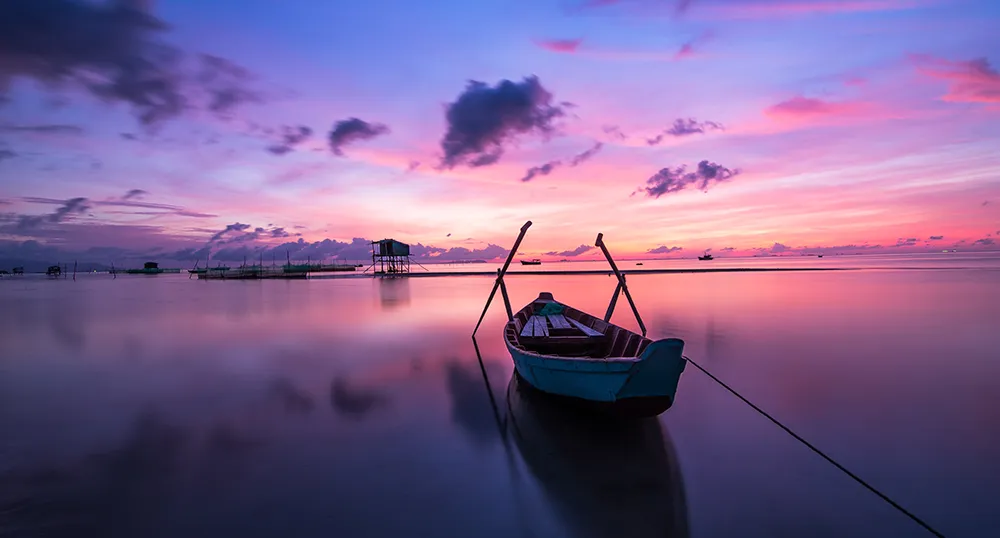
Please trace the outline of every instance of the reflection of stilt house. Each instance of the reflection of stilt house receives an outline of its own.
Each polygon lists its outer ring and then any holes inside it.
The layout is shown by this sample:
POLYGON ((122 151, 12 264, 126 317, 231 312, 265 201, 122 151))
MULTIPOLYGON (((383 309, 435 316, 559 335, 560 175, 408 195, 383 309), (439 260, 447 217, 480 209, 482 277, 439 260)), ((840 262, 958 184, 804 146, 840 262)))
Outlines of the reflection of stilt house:
POLYGON ((385 239, 372 242, 372 264, 375 269, 375 274, 393 274, 408 273, 410 269, 410 252, 409 245, 392 239, 385 239))

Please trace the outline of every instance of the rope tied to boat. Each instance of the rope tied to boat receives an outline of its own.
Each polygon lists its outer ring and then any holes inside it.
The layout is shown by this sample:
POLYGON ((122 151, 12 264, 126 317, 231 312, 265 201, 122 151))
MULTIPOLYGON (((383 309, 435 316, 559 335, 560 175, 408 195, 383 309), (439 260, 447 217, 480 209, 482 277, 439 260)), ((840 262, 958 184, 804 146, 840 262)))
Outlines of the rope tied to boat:
POLYGON ((683 358, 728 391, 811 450, 833 465, 838 469, 876 495, 903 514, 937 537, 944 538, 942 533, 879 490, 851 471, 772 416, 749 400, 703 367, 685 355, 683 358))

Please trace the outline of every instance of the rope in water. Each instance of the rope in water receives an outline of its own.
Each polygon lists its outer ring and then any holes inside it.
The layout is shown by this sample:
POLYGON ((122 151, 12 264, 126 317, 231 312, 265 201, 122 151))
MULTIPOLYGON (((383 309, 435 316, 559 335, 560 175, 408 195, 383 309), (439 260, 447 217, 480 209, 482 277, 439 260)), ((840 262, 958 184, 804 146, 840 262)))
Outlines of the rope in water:
POLYGON ((940 538, 944 538, 943 534, 880 491, 852 472, 766 412, 760 408, 694 361, 685 356, 686 360, 724 388, 790 435, 860 484, 875 494, 902 513, 934 535, 940 538))

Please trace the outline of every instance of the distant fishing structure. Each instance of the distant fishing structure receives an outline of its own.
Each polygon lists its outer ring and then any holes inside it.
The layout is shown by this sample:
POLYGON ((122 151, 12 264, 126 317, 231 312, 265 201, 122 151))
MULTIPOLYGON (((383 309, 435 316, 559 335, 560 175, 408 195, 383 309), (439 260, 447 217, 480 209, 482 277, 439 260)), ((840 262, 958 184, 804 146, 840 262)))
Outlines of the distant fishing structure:
MULTIPOLYGON (((410 245, 390 238, 371 242, 372 250, 372 264, 364 272, 374 268, 374 275, 381 276, 400 276, 410 274, 411 260, 410 245)), ((419 262, 413 261, 417 265, 426 270, 419 262)))

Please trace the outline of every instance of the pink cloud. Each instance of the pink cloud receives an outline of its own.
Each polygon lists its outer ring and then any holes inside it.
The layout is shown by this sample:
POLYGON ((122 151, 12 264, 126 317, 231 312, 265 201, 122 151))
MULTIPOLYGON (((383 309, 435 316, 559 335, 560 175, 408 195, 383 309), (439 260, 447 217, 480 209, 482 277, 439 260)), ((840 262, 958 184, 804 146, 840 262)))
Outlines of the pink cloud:
POLYGON ((675 59, 679 60, 687 58, 694 56, 694 50, 693 43, 689 42, 683 44, 676 54, 675 59))
POLYGON ((536 40, 535 43, 540 47, 549 51, 559 53, 575 53, 584 39, 557 39, 555 40, 536 40))
POLYGON ((905 10, 924 6, 932 3, 931 0, 823 0, 819 1, 797 0, 767 0, 755 1, 740 0, 717 2, 705 6, 705 11, 714 16, 737 18, 786 17, 864 12, 905 10))
POLYGON ((1000 104, 1000 74, 990 64, 986 58, 981 58, 965 61, 954 61, 928 56, 913 56, 914 61, 918 64, 917 68, 920 73, 931 78, 945 81, 949 83, 948 93, 942 97, 942 101, 953 102, 1000 104))
POLYGON ((802 121, 810 121, 822 118, 832 118, 861 115, 872 107, 864 103, 847 101, 827 101, 815 98, 808 98, 800 95, 768 107, 763 113, 774 120, 795 122, 802 121))

